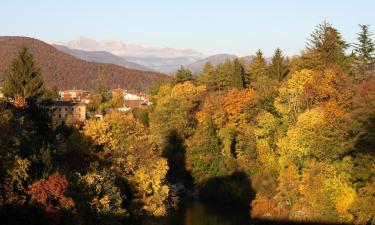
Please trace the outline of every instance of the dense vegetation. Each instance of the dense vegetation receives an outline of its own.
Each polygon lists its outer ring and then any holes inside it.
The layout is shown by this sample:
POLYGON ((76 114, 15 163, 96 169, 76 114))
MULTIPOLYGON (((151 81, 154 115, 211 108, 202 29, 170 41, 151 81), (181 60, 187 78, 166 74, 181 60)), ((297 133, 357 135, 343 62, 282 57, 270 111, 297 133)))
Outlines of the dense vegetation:
POLYGON ((367 25, 362 26, 354 50, 349 54, 350 47, 332 25, 324 23, 317 27, 302 54, 291 58, 285 58, 279 48, 268 64, 260 50, 250 65, 238 60, 228 61, 215 67, 207 64, 202 72, 195 75, 182 67, 169 82, 152 89, 150 96, 154 104, 147 108, 139 108, 130 113, 110 113, 100 121, 93 121, 72 127, 54 127, 45 119, 41 105, 48 99, 38 71, 28 52, 21 51, 5 74, 4 92, 7 98, 0 111, 0 146, 1 216, 12 222, 44 223, 65 224, 107 224, 130 223, 141 218, 146 221, 145 217, 161 217, 169 212, 170 184, 183 183, 190 189, 199 188, 200 197, 227 204, 242 204, 251 205, 251 217, 261 219, 366 224, 375 224, 375 212, 372 207, 375 203, 375 134, 374 130, 375 102, 374 45, 367 25), (21 80, 34 80, 39 82, 16 82, 21 80), (30 95, 26 90, 33 90, 30 95))
POLYGON ((10 37, 2 36, 0 40, 0 83, 2 83, 4 78, 3 74, 11 60, 16 54, 19 48, 23 47, 27 47, 34 56, 35 63, 39 65, 42 72, 42 76, 48 86, 52 87, 55 86, 61 89, 71 89, 75 88, 80 89, 94 90, 100 84, 107 86, 111 88, 116 88, 120 87, 128 89, 143 89, 157 82, 161 79, 165 79, 167 77, 159 73, 146 71, 134 70, 111 64, 89 62, 70 56, 43 42, 35 39, 23 37, 10 37))

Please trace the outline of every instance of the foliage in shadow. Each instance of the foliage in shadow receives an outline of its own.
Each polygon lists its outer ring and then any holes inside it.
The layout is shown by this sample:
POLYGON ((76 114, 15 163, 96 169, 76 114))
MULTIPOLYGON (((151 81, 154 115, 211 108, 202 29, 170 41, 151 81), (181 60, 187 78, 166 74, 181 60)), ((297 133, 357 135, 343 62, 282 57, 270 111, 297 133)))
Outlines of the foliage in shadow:
POLYGON ((186 169, 186 149, 184 145, 183 140, 179 135, 177 131, 171 131, 168 136, 163 150, 163 157, 167 158, 169 169, 167 175, 168 182, 173 184, 180 182, 184 183, 187 187, 192 187, 193 183, 193 179, 190 173, 186 169))

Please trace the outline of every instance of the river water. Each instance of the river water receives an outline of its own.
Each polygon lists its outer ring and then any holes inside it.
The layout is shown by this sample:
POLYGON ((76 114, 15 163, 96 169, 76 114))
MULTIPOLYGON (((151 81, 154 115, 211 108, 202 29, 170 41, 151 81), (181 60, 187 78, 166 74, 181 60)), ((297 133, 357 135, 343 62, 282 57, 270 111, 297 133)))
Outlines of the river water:
POLYGON ((245 207, 240 207, 222 203, 210 203, 199 201, 190 201, 192 202, 187 202, 178 210, 174 212, 164 221, 159 225, 248 225, 252 224, 250 218, 249 209, 245 207))

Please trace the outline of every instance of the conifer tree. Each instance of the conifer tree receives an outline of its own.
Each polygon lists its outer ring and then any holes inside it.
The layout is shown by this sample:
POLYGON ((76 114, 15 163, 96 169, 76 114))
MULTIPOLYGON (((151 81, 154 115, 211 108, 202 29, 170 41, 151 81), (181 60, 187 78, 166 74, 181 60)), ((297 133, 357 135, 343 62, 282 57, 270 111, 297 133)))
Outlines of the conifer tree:
POLYGON ((283 54, 280 48, 277 48, 275 51, 274 55, 273 55, 269 69, 271 76, 279 81, 280 81, 287 75, 289 70, 288 61, 283 55, 283 54))
POLYGON ((343 40, 341 35, 337 29, 327 22, 324 22, 318 26, 315 31, 311 34, 311 38, 307 44, 307 53, 303 56, 307 63, 307 67, 311 69, 316 69, 323 70, 332 66, 337 65, 342 66, 344 69, 346 65, 346 58, 345 51, 349 45, 343 40))
POLYGON ((359 44, 355 44, 354 49, 355 54, 356 52, 356 59, 355 63, 356 69, 356 80, 362 80, 368 78, 368 77, 367 73, 374 69, 375 65, 375 45, 372 39, 371 38, 372 34, 369 30, 369 25, 359 25, 361 29, 357 39, 359 44))
POLYGON ((216 68, 215 72, 216 76, 216 86, 217 90, 223 90, 230 89, 232 85, 232 84, 233 65, 231 61, 227 60, 223 63, 219 64, 216 68))
POLYGON ((175 77, 175 81, 176 85, 178 83, 182 83, 187 81, 191 81, 193 80, 193 76, 191 71, 190 70, 185 68, 181 66, 181 67, 176 73, 175 77))
POLYGON ((243 89, 245 86, 244 80, 245 78, 245 73, 244 69, 242 65, 237 58, 233 61, 232 82, 232 87, 239 89, 243 89))
POLYGON ((245 81, 246 87, 252 87, 256 88, 255 85, 256 87, 257 80, 266 78, 267 76, 268 78, 267 63, 265 59, 261 50, 258 50, 256 54, 256 56, 254 60, 250 63, 249 70, 246 77, 245 76, 245 81))
POLYGON ((210 90, 215 90, 217 89, 217 85, 214 68, 210 62, 207 62, 204 67, 202 71, 199 76, 200 82, 205 85, 210 90))
POLYGON ((31 106, 40 103, 45 92, 44 82, 41 77, 41 73, 39 68, 34 64, 33 57, 27 48, 23 47, 18 53, 15 59, 11 63, 9 67, 5 73, 5 78, 3 91, 5 96, 13 101, 15 105, 20 104, 20 107, 31 106))

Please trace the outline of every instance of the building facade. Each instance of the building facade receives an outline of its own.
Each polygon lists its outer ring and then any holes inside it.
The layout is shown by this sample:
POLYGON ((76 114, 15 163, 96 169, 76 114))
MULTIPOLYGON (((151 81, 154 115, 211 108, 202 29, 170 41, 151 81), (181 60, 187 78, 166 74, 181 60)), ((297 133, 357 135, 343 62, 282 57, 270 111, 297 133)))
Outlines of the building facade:
POLYGON ((57 101, 56 103, 50 106, 48 106, 49 113, 54 123, 59 125, 62 124, 72 124, 76 123, 85 122, 86 120, 86 105, 82 103, 78 103, 70 101, 57 101))

